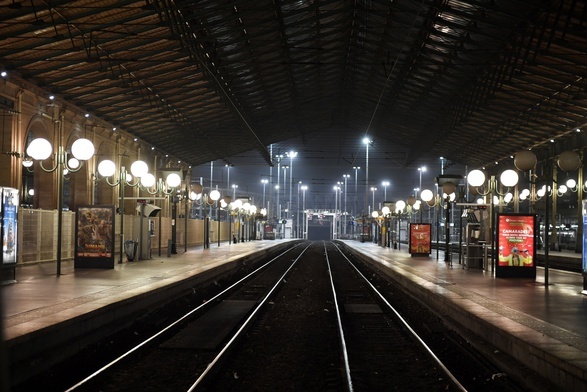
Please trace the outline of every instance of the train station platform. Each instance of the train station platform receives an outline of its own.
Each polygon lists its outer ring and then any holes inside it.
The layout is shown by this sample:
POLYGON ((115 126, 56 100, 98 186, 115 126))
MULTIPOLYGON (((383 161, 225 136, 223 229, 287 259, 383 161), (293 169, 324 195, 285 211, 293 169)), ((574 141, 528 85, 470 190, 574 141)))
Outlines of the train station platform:
MULTIPOLYGON (((55 361, 74 352, 87 342, 89 331, 99 331, 90 337, 97 340, 113 332, 113 325, 122 329, 131 322, 128 316, 141 310, 151 308, 165 300, 165 296, 177 296, 190 290, 192 286, 209 280, 246 260, 262 256, 278 246, 286 246, 291 239, 215 245, 208 249, 192 248, 169 257, 161 256, 146 260, 116 264, 114 270, 74 269, 73 262, 62 262, 61 275, 56 277, 55 263, 18 266, 16 273, 17 283, 1 286, 3 343, 12 363, 18 363, 18 371, 10 377, 21 380, 51 365, 46 359, 29 361, 36 353, 54 349, 51 359, 55 361)), ((428 257, 410 257, 406 246, 399 249, 384 248, 369 242, 343 241, 352 251, 369 259, 413 294, 429 303, 432 308, 484 338, 488 342, 487 353, 499 361, 500 353, 507 352, 538 373, 545 376, 562 391, 587 391, 587 297, 581 294, 584 280, 581 274, 550 269, 548 288, 544 283, 544 269, 539 267, 536 279, 496 278, 488 271, 463 267, 455 261, 451 266, 443 262, 444 252, 435 251, 428 257)), ((544 385, 537 385, 535 390, 544 390, 544 385)))
MULTIPOLYGON (((444 252, 440 251, 438 260, 436 250, 428 257, 412 257, 407 252, 407 248, 399 250, 382 247, 372 243, 344 241, 354 252, 371 260, 378 269, 384 272, 439 313, 484 339, 485 353, 498 362, 502 353, 507 353, 532 370, 552 382, 553 386, 534 384, 532 380, 526 380, 533 390, 553 390, 552 386, 562 391, 587 391, 587 296, 582 294, 583 276, 579 273, 548 269, 548 286, 545 285, 545 269, 538 266, 536 279, 512 278, 496 278, 491 272, 480 269, 467 268, 455 261, 450 265, 444 261, 444 252)), ((565 257, 574 258, 581 256, 569 252, 565 257)), ((518 377, 533 377, 529 375, 517 374, 518 377)), ((557 252, 557 257, 564 257, 561 252, 557 252)), ((512 373, 520 369, 511 369, 512 373)))

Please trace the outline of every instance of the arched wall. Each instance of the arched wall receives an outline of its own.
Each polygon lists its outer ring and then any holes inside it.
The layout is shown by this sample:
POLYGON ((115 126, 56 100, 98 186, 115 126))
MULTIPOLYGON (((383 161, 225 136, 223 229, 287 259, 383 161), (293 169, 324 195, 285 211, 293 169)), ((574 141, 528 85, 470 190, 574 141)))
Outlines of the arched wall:
MULTIPOLYGON (((52 168, 55 162, 52 158, 45 160, 43 166, 36 160, 31 168, 33 171, 33 187, 34 191, 33 202, 33 208, 46 209, 51 210, 57 208, 56 189, 55 173, 47 173, 42 167, 48 169, 52 168)), ((28 145, 28 141, 32 141, 36 138, 44 138, 51 142, 53 141, 53 131, 51 121, 40 115, 33 115, 30 119, 26 128, 25 137, 25 152, 28 145)))

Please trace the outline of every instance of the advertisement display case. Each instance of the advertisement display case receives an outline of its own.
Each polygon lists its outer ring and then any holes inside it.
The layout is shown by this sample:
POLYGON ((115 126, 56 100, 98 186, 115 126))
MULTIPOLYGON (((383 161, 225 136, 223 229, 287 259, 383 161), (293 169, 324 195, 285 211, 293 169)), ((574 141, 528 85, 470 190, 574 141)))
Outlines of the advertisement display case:
POLYGON ((15 283, 15 269, 18 257, 18 242, 17 238, 18 228, 18 214, 19 192, 17 189, 2 187, 0 191, 2 199, 0 205, 1 226, 2 246, 2 253, 0 269, 0 283, 15 283))
POLYGON ((415 224, 410 224, 409 231, 409 252, 412 257, 417 256, 429 256, 431 252, 431 225, 427 223, 419 223, 415 224))
POLYGON ((497 225, 497 236, 498 258, 496 268, 496 277, 515 277, 536 278, 536 273, 536 225, 537 220, 535 215, 531 214, 498 214, 497 225))
POLYGON ((584 277, 587 277, 587 200, 582 200, 582 213, 583 235, 582 242, 583 240, 582 255, 582 273, 584 277))
POLYGON ((115 206, 79 206, 76 212, 76 239, 74 264, 75 268, 93 268, 114 269, 114 245, 115 227, 114 223, 115 211, 115 206))

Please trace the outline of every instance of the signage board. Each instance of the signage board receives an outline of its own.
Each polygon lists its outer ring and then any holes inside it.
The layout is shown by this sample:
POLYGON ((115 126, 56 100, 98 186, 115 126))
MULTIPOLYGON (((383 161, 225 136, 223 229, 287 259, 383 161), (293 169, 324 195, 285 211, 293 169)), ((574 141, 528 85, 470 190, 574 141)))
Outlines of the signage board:
POLYGON ((114 227, 115 207, 110 205, 105 206, 79 206, 76 213, 76 234, 75 255, 74 264, 75 268, 99 268, 110 269, 114 268, 114 255, 115 251, 114 246, 114 227))
POLYGON ((498 214, 497 223, 497 240, 498 256, 496 268, 496 277, 523 277, 536 278, 536 224, 537 220, 535 215, 531 214, 498 214))
POLYGON ((584 276, 587 276, 587 200, 582 200, 582 204, 583 234, 582 242, 583 240, 582 255, 582 272, 584 276))
POLYGON ((411 223, 409 229, 409 253, 413 256, 428 256, 431 252, 431 224, 427 223, 411 223))
POLYGON ((16 189, 3 187, 5 188, 0 188, 0 193, 2 198, 0 207, 2 222, 2 266, 14 266, 17 262, 17 247, 18 243, 17 239, 18 227, 18 218, 17 218, 19 198, 19 191, 16 189))

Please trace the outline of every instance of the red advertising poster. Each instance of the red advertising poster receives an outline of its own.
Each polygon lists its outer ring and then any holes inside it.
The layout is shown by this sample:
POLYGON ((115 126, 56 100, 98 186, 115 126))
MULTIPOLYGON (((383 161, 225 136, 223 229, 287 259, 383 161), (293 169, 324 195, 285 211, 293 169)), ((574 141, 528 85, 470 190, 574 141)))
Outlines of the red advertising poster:
POLYGON ((423 254, 428 255, 431 251, 431 224, 410 224, 410 248, 409 252, 412 254, 423 254))
POLYGON ((535 252, 534 247, 535 243, 534 239, 535 217, 532 215, 499 215, 498 220, 498 265, 501 267, 533 267, 535 252))

